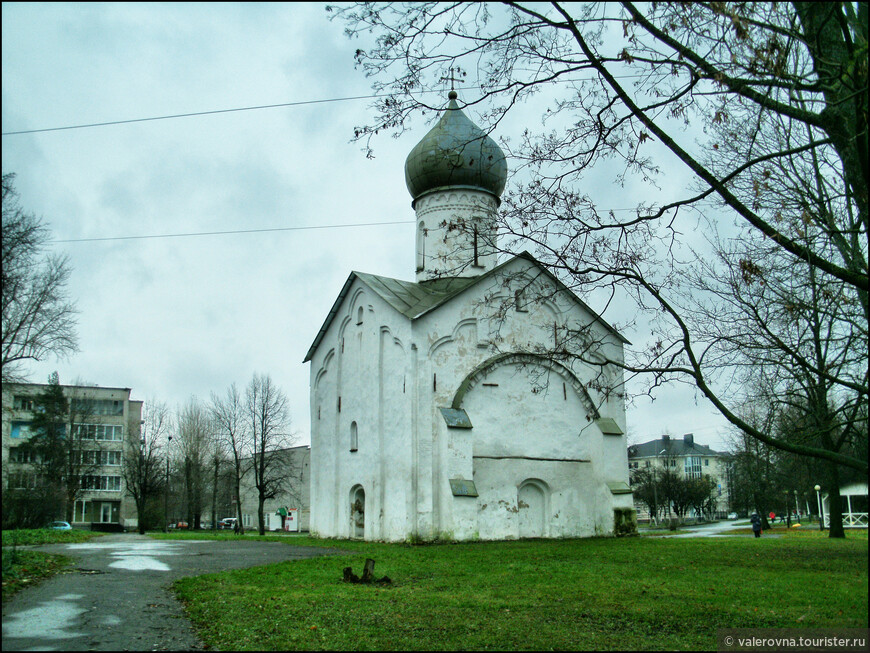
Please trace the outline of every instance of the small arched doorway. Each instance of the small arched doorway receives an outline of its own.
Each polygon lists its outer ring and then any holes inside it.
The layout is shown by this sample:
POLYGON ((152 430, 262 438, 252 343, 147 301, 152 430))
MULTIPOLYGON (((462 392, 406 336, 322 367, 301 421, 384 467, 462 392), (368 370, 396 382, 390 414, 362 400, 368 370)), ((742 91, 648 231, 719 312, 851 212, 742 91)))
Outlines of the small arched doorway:
POLYGON ((353 487, 350 494, 351 508, 351 536, 354 538, 364 539, 365 535, 365 493, 362 486, 358 485, 353 487))
POLYGON ((537 538, 546 536, 546 522, 547 486, 543 482, 529 479, 523 482, 518 489, 518 518, 519 530, 518 534, 520 538, 537 538))

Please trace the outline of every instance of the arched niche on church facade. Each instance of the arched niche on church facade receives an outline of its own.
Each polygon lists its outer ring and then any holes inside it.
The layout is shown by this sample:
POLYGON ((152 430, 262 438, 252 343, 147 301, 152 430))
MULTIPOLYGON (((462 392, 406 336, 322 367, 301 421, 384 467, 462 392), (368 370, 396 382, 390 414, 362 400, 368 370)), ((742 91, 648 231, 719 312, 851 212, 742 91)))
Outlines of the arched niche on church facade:
MULTIPOLYGON (((593 504, 602 497, 603 443, 604 436, 594 423, 600 414, 582 383, 566 365, 536 354, 513 353, 497 355, 480 364, 465 379, 455 393, 451 408, 466 412, 470 428, 451 428, 453 450, 458 460, 470 462, 470 471, 478 493, 476 527, 481 539, 574 536, 588 531, 595 510, 593 504)), ((464 509, 461 504, 454 509, 457 516, 464 509)), ((470 515, 460 517, 468 523, 470 515)))
POLYGON ((525 538, 547 537, 549 533, 550 513, 550 489, 547 483, 539 479, 529 478, 521 482, 517 489, 517 505, 518 537, 525 538))
POLYGON ((365 502, 366 504, 365 491, 361 485, 355 485, 351 488, 350 495, 350 535, 352 538, 365 539, 365 502))
POLYGON ((551 371, 559 378, 564 385, 562 389, 565 396, 568 384, 583 404, 587 411, 587 422, 600 417, 599 413, 586 389, 570 369, 560 363, 542 355, 523 352, 521 353, 505 353, 494 356, 481 363, 468 374, 459 386, 452 400, 451 407, 455 409, 463 409, 463 402, 467 394, 477 385, 484 382, 491 373, 498 368, 509 366, 518 366, 532 370, 540 368, 531 375, 540 379, 540 389, 551 389, 544 386, 544 381, 549 385, 550 380, 546 372, 551 371))
POLYGON ((467 356, 481 345, 478 334, 478 318, 466 318, 456 323, 451 333, 436 340, 429 347, 427 357, 438 366, 446 366, 451 357, 458 355, 467 356))

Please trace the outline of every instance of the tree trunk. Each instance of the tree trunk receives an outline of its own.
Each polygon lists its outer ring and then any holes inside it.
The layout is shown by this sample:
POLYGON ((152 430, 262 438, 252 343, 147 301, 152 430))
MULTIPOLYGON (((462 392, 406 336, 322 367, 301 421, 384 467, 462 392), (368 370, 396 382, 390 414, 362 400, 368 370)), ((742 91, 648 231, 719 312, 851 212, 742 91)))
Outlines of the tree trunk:
POLYGON ((239 534, 244 534, 244 530, 242 516, 242 506, 240 498, 240 478, 237 466, 236 470, 235 483, 235 495, 237 510, 237 523, 239 531, 239 534))
POLYGON ((768 521, 767 514, 764 510, 761 503, 760 497, 758 493, 753 493, 753 498, 754 510, 759 516, 761 520, 761 524, 762 530, 770 530, 770 525, 768 521))
POLYGON ((145 504, 146 502, 143 495, 140 499, 135 501, 137 507, 138 519, 138 533, 144 535, 145 533, 145 504))
POLYGON ((261 493, 258 498, 258 531, 261 536, 265 535, 264 508, 263 510, 265 498, 261 493))
POLYGON ((211 521, 213 530, 217 529, 217 505, 218 484, 219 460, 215 458, 214 465, 213 490, 212 495, 212 516, 211 521))
POLYGON ((192 528, 194 514, 193 510, 194 498, 194 489, 192 486, 192 475, 191 464, 187 459, 185 462, 185 480, 187 499, 187 508, 186 512, 188 529, 192 528))

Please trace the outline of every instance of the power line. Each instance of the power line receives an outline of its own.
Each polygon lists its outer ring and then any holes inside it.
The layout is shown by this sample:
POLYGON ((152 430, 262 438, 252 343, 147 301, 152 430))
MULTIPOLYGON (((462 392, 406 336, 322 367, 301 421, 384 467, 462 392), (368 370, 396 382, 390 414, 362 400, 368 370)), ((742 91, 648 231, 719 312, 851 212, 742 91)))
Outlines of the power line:
POLYGON ((168 115, 152 117, 93 123, 47 128, 7 132, 3 132, 2 136, 16 135, 56 131, 115 125, 189 117, 274 108, 286 107, 345 101, 383 97, 382 93, 373 95, 357 96, 293 102, 226 109, 168 115))
MULTIPOLYGON (((45 128, 4 132, 0 135, 5 136, 31 134, 106 126, 191 117, 237 112, 327 103, 371 99, 391 96, 388 93, 301 101, 264 105, 174 114, 141 118, 110 121, 45 128)), ((622 79, 641 77, 640 75, 622 75, 615 78, 622 79)), ((421 90, 420 93, 441 93, 441 90, 421 90)), ((555 83, 571 83, 577 80, 559 80, 555 83)), ((477 90, 478 87, 465 87, 457 90, 477 90)))
POLYGON ((366 227, 374 226, 408 224, 413 224, 414 220, 404 221, 363 223, 303 226, 297 227, 254 229, 222 231, 167 234, 90 238, 55 240, 48 242, 53 243, 67 243, 88 242, 149 239, 187 237, 236 234, 274 232, 339 228, 366 227))
MULTIPOLYGON (((124 236, 53 240, 48 242, 53 244, 68 243, 134 240, 138 240, 162 238, 173 238, 257 233, 280 232, 306 230, 347 228, 413 224, 416 220, 405 220, 403 221, 390 221, 380 222, 301 226, 295 227, 271 228, 236 230, 163 234, 154 234, 131 236, 124 236)), ((613 208, 607 210, 611 212, 621 212, 636 211, 637 207, 613 208)))

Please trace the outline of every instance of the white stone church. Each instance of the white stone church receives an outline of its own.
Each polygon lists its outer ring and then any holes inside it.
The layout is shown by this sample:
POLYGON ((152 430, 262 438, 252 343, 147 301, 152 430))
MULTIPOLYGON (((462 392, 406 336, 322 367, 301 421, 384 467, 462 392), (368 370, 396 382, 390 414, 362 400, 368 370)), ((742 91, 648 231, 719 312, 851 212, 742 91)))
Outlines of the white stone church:
POLYGON ((611 366, 557 361, 543 354, 566 329, 583 330, 607 360, 622 360, 624 339, 532 257, 525 253, 497 263, 495 217, 508 172, 504 154, 494 141, 462 114, 453 91, 440 121, 411 152, 404 167, 417 223, 415 283, 352 271, 304 359, 311 362, 311 531, 321 536, 391 541, 448 539, 459 540, 610 535, 634 515, 628 474, 622 371, 611 366), (619 392, 596 391, 605 384, 619 392))

